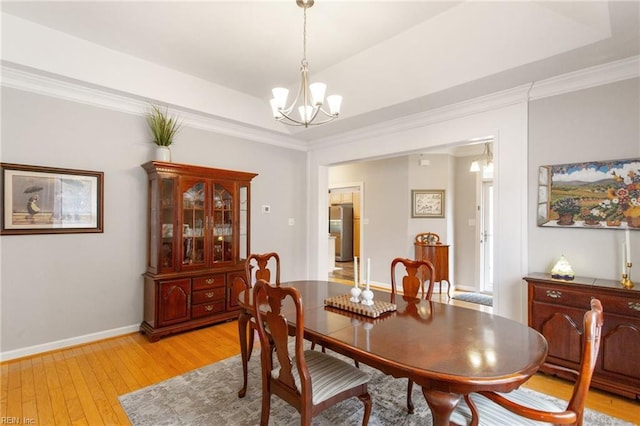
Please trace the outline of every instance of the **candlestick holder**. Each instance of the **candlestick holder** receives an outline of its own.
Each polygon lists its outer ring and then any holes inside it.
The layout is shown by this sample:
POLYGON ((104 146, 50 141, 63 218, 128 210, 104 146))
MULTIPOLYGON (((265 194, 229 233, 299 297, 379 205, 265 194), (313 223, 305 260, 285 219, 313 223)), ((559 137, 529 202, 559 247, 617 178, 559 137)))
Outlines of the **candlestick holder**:
POLYGON ((356 286, 355 286, 351 288, 350 292, 351 296, 350 301, 355 303, 359 303, 360 301, 359 297, 360 297, 361 292, 362 292, 360 288, 356 286))
POLYGON ((631 262, 627 262, 626 265, 626 273, 622 273, 622 278, 620 282, 623 288, 630 289, 634 287, 634 283, 630 280, 630 275, 632 264, 631 262))
POLYGON ((374 305, 374 304, 373 300, 374 296, 373 292, 368 288, 366 288, 362 293, 362 299, 361 304, 366 306, 370 306, 374 305))

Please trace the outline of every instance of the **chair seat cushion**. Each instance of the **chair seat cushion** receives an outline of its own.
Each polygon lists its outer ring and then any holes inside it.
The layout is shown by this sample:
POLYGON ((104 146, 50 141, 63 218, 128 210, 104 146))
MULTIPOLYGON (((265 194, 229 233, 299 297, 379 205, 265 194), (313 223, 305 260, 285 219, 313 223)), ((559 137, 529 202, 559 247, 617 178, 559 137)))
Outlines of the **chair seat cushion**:
MULTIPOLYGON (((305 350, 304 355, 309 373, 311 378, 312 392, 312 403, 316 405, 343 391, 368 382, 370 376, 359 369, 348 363, 323 352, 311 350, 305 350)), ((301 390, 299 377, 296 367, 292 371, 299 391, 301 390)), ((279 368, 273 372, 273 376, 277 377, 279 368)), ((295 358, 293 362, 295 366, 295 358)))
MULTIPOLYGON (((513 413, 481 395, 476 394, 472 394, 471 397, 477 408, 479 413, 479 426, 486 426, 505 425, 522 426, 532 426, 551 425, 548 423, 530 420, 513 413)), ((560 407, 549 400, 544 399, 544 395, 540 395, 525 391, 520 388, 509 393, 503 394, 508 399, 521 405, 544 411, 553 412, 560 412, 564 411, 565 407, 560 407)), ((462 398, 451 417, 451 421, 460 424, 470 424, 472 416, 470 409, 462 398)))

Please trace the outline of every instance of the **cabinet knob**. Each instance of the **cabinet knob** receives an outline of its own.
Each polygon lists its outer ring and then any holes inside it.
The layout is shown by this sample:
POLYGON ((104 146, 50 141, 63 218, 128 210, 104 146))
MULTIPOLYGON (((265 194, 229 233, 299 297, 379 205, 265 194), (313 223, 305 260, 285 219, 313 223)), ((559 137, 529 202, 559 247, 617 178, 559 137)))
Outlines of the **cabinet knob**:
POLYGON ((546 292, 546 296, 550 298, 557 299, 561 298, 563 293, 557 290, 547 290, 546 292))
POLYGON ((214 296, 214 292, 208 292, 205 294, 207 298, 213 298, 214 296))
POLYGON ((628 302, 628 304, 629 308, 638 311, 640 311, 640 302, 628 302))
POLYGON ((215 279, 214 278, 210 278, 206 280, 206 282, 205 280, 206 284, 210 285, 214 283, 215 279))
POLYGON ((213 305, 208 305, 204 308, 206 311, 210 311, 209 312, 213 310, 213 305))

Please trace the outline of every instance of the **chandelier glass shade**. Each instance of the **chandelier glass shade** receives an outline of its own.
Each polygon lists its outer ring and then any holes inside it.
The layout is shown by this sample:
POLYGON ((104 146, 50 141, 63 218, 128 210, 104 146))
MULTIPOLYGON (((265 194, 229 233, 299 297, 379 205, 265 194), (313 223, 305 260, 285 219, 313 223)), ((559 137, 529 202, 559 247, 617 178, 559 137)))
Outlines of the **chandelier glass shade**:
POLYGON ((479 157, 473 160, 470 166, 469 172, 478 172, 482 171, 485 178, 492 177, 493 173, 494 164, 493 163, 493 155, 491 149, 491 145, 488 141, 487 143, 485 143, 483 154, 479 157))
POLYGON ((296 0, 296 4, 304 10, 303 41, 303 57, 300 70, 301 80, 297 95, 293 101, 287 107, 287 101, 289 90, 281 87, 272 89, 273 97, 270 102, 273 114, 275 119, 289 125, 307 127, 311 125, 323 124, 333 120, 339 116, 343 96, 337 95, 327 96, 326 100, 328 111, 324 107, 325 100, 326 84, 320 82, 310 83, 308 62, 306 58, 306 10, 313 5, 315 0, 296 0))

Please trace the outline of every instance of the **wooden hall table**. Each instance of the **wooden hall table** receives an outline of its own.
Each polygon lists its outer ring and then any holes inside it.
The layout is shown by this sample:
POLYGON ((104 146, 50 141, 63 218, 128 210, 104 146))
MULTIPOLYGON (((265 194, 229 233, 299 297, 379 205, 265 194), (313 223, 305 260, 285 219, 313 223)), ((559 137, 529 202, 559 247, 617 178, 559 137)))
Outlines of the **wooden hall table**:
MULTIPOLYGON (((292 286, 298 289, 302 296, 304 311, 305 338, 395 377, 408 377, 420 386, 432 413, 434 426, 449 425, 450 416, 462 395, 483 390, 508 392, 517 388, 538 370, 547 356, 547 341, 538 332, 513 320, 462 307, 400 296, 396 297, 397 310, 374 319, 323 305, 326 298, 347 294, 351 286, 332 282, 308 280, 281 283, 282 286, 292 286)), ((252 315, 252 302, 242 292, 238 298, 242 309, 238 320, 244 379, 244 385, 238 394, 243 397, 247 383, 247 334, 248 322, 252 315)), ((390 293, 374 291, 376 299, 390 301, 390 293)), ((285 313, 290 322, 296 318, 285 305, 285 313)))

